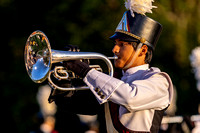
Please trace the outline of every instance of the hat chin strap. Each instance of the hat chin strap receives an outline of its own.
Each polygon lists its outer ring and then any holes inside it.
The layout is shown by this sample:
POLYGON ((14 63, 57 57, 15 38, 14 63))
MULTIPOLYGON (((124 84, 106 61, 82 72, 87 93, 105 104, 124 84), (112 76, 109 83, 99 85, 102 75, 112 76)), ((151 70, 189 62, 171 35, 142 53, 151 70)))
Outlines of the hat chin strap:
POLYGON ((143 44, 144 43, 139 43, 139 45, 138 45, 135 53, 132 58, 130 62, 122 68, 124 70, 129 68, 134 62, 139 53, 139 51, 141 48, 143 44))

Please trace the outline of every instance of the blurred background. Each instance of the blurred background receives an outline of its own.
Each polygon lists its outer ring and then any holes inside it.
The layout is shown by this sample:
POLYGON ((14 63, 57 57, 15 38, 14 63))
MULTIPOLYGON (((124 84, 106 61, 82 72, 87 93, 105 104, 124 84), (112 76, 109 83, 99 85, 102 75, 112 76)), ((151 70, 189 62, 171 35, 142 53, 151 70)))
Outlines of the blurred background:
MULTIPOLYGON (((40 110, 36 97, 39 87, 46 84, 46 82, 42 84, 35 84, 29 77, 26 71, 24 63, 24 49, 26 41, 30 34, 36 30, 42 30, 47 36, 53 49, 62 49, 66 44, 78 45, 81 51, 90 52, 98 52, 108 56, 113 56, 112 51, 113 43, 108 39, 114 32, 116 27, 121 19, 125 9, 123 0, 37 0, 32 1, 26 0, 0 0, 0 29, 1 49, 0 56, 1 60, 0 79, 1 87, 0 91, 1 99, 1 114, 3 126, 2 131, 21 133, 29 132, 41 124, 38 119, 40 110)), ((159 8, 153 10, 153 14, 145 14, 161 23, 164 28, 154 53, 151 65, 157 67, 166 72, 170 75, 177 92, 176 109, 174 115, 183 116, 189 116, 198 114, 198 107, 200 103, 200 93, 197 88, 197 81, 195 78, 195 72, 191 66, 190 57, 192 50, 200 45, 200 0, 157 0, 152 4, 159 8)))

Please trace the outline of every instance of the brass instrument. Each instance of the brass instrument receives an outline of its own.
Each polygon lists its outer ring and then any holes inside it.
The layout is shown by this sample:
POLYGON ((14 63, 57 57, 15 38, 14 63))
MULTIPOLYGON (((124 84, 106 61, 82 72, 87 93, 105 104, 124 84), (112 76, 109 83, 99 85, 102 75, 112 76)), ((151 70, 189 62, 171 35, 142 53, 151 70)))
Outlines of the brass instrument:
MULTIPOLYGON (((108 57, 105 56, 99 53, 91 52, 79 52, 65 51, 55 50, 51 49, 50 44, 50 43, 47 37, 43 32, 39 31, 36 31, 31 34, 27 40, 24 53, 25 63, 26 69, 30 78, 36 83, 41 83, 47 79, 48 78, 49 83, 53 88, 61 90, 80 90, 89 89, 89 87, 87 86, 75 87, 67 88, 61 87, 55 84, 51 79, 51 77, 52 73, 54 77, 60 80, 66 80, 70 79, 75 78, 75 73, 74 75, 73 71, 70 77, 69 74, 70 70, 68 70, 64 67, 62 66, 58 66, 53 69, 55 70, 51 70, 52 64, 55 63, 72 60, 93 59, 99 59, 103 60, 106 64, 108 68, 109 74, 111 76, 113 76, 113 67, 111 62, 108 57)), ((98 65, 94 65, 90 67, 97 69, 97 70, 102 71, 101 67, 98 65)), ((114 59, 117 57, 110 57, 110 59, 114 59)))

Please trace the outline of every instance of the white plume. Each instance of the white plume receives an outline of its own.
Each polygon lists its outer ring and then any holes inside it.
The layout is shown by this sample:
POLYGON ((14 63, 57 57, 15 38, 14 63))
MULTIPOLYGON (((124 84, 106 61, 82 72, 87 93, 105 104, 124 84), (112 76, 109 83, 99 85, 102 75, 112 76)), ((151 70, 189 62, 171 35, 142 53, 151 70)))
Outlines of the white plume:
POLYGON ((136 12, 140 14, 145 15, 145 13, 152 13, 152 8, 157 8, 157 7, 152 5, 152 2, 154 2, 154 0, 125 0, 125 5, 126 9, 131 11, 132 16, 134 17, 134 12, 136 12))
POLYGON ((197 81, 197 88, 200 92, 200 47, 195 47, 197 48, 193 49, 191 54, 189 58, 190 58, 191 64, 192 68, 193 66, 193 72, 194 70, 195 77, 197 81))

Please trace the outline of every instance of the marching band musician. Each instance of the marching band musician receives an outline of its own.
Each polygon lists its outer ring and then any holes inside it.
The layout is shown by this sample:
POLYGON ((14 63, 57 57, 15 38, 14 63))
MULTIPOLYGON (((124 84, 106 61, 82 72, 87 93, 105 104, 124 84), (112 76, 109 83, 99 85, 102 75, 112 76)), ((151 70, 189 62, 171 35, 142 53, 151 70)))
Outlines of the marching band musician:
MULTIPOLYGON (((122 69, 122 77, 115 74, 113 78, 110 76, 90 68, 89 65, 78 60, 64 62, 64 66, 78 75, 82 77, 84 82, 89 86, 90 90, 100 105, 104 105, 107 133, 157 133, 159 129, 164 112, 168 107, 172 99, 173 91, 173 84, 168 74, 159 70, 161 69, 154 67, 149 67, 152 58, 152 54, 155 49, 157 41, 158 41, 162 28, 161 24, 146 16, 144 14, 138 13, 134 10, 130 9, 125 12, 120 22, 117 27, 114 35, 109 38, 116 42, 112 51, 118 58, 114 62, 115 68, 122 69)), ((49 98, 54 100, 58 106, 62 107, 66 106, 65 109, 79 110, 75 112, 81 112, 87 114, 86 107, 81 108, 71 103, 76 98, 70 97, 60 96, 55 98, 52 94, 49 98), (76 106, 75 109, 71 106, 76 106)), ((98 110, 98 105, 91 105, 88 103, 95 102, 87 99, 92 97, 83 96, 77 100, 84 104, 88 104, 90 106, 89 112, 93 113, 98 110), (91 108, 95 110, 93 112, 91 108)))

